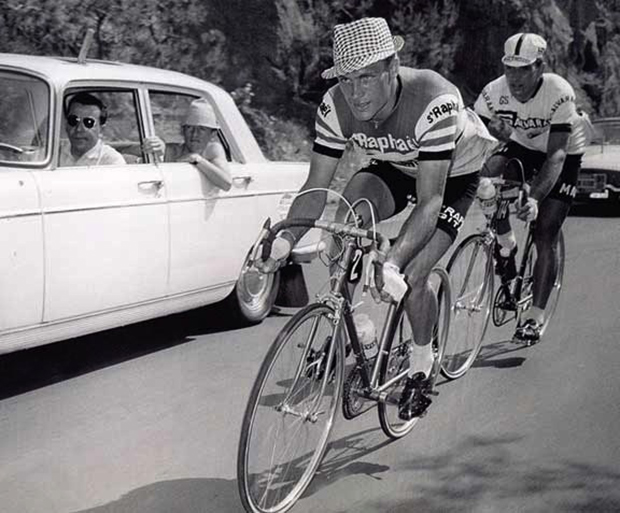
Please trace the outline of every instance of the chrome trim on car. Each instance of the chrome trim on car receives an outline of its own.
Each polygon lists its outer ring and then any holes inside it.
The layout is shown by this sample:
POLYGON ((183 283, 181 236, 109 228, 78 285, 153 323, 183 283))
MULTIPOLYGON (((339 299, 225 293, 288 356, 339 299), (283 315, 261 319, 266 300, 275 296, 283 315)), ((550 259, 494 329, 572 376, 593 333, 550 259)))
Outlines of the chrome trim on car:
POLYGON ((164 297, 131 305, 125 305, 112 309, 99 311, 94 313, 42 323, 37 325, 31 325, 1 332, 0 337, 0 354, 3 354, 65 339, 77 337, 108 329, 184 311, 214 303, 214 293, 218 293, 219 300, 224 299, 232 290, 236 282, 229 281, 219 285, 202 289, 164 297))

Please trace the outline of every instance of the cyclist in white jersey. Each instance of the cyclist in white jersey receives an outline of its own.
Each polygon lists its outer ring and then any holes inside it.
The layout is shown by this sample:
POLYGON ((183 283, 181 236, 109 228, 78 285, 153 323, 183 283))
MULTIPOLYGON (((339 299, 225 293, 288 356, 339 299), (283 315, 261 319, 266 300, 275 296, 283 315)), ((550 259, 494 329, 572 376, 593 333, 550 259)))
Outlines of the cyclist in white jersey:
MULTIPOLYGON (((576 184, 587 137, 587 121, 576 111, 574 90, 564 78, 552 73, 545 73, 543 58, 547 43, 541 36, 530 33, 518 33, 507 39, 504 48, 504 74, 486 85, 475 102, 474 108, 493 134, 506 143, 486 164, 482 174, 496 176, 502 173, 508 160, 516 156, 523 162, 526 172, 526 179, 532 179, 528 202, 518 207, 517 216, 523 220, 536 220, 535 243, 538 256, 534 271, 534 290, 533 305, 524 316, 524 320, 515 332, 514 341, 530 345, 538 342, 544 317, 544 310, 557 273, 555 251, 558 235, 576 193, 576 184)), ((516 274, 515 256, 517 248, 507 215, 498 226, 499 251, 496 255, 499 274, 510 281, 516 274)))
MULTIPOLYGON (((395 277, 402 285, 405 275, 410 291, 405 307, 414 331, 414 362, 418 363, 408 380, 403 393, 399 412, 403 419, 421 415, 431 401, 425 392, 433 357, 430 341, 437 316, 437 301, 428 284, 429 272, 453 242, 474 197, 485 156, 497 142, 473 111, 465 109, 458 88, 431 70, 416 70, 399 66, 397 54, 404 42, 399 36, 393 37, 384 18, 365 18, 351 23, 338 25, 334 29, 334 66, 323 72, 323 78, 339 80, 325 94, 316 114, 316 136, 312 152, 309 176, 301 190, 329 187, 337 167, 348 147, 361 158, 357 171, 345 188, 344 196, 351 202, 364 197, 372 203, 380 219, 385 219, 405 209, 411 196, 416 196, 416 206, 404 224, 396 241, 385 258, 382 273, 387 284, 395 277)), ((306 230, 300 228, 280 233, 273 243, 270 256, 262 263, 265 271, 275 270, 306 230)), ((327 194, 322 192, 301 195, 293 202, 288 218, 319 218, 323 211, 327 194)), ((369 206, 361 202, 356 210, 366 227, 371 221, 369 206)), ((345 220, 347 208, 341 205, 336 215, 338 220, 345 220)), ((396 291, 383 289, 391 299, 398 299, 396 291)))

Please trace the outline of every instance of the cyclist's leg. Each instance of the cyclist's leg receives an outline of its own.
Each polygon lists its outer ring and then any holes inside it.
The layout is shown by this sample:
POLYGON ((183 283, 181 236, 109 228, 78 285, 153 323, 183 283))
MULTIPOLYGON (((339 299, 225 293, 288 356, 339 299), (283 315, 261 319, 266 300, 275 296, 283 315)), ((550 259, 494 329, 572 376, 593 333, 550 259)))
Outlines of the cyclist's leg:
POLYGON ((424 373, 428 378, 433 361, 431 341, 438 314, 438 307, 437 298, 428 280, 432 269, 446 252, 452 244, 453 238, 445 230, 437 229, 427 244, 408 265, 405 270, 410 288, 408 296, 405 301, 405 310, 412 328, 414 339, 412 359, 413 363, 409 373, 410 377, 419 372, 424 373))
POLYGON ((557 274, 557 244, 560 230, 569 212, 570 204, 559 199, 546 198, 541 204, 539 211, 534 238, 534 242, 536 246, 537 258, 533 273, 533 306, 524 317, 535 319, 539 324, 543 322, 544 310, 557 274))
MULTIPOLYGON (((405 309, 412 326, 415 344, 414 349, 420 349, 421 369, 412 368, 412 374, 417 370, 427 373, 432 363, 432 355, 430 351, 430 344, 433 332, 437 319, 437 299, 428 281, 432 269, 443 256, 456 239, 475 196, 479 180, 478 172, 447 179, 444 194, 444 200, 437 223, 437 229, 427 244, 414 258, 408 265, 405 270, 411 290, 405 304, 405 309)), ((414 362, 418 360, 414 354, 414 362)))
POLYGON ((557 256, 558 240, 561 228, 567 216, 576 193, 576 186, 581 160, 581 155, 568 155, 566 159, 560 177, 549 195, 541 202, 536 222, 536 227, 534 235, 537 257, 533 272, 533 306, 526 312, 522 323, 515 333, 515 340, 525 340, 531 343, 537 342, 545 320, 544 316, 547 303, 555 283, 558 271, 558 260, 557 256))
MULTIPOLYGON (((495 227, 499 244, 495 245, 496 274, 506 278, 508 280, 512 279, 516 274, 515 257, 517 242, 511 226, 509 213, 506 211, 505 215, 498 215, 495 227)), ((506 170, 508 161, 514 157, 519 157, 517 145, 508 144, 487 159, 480 175, 494 177, 503 176, 509 179, 517 179, 521 177, 507 176, 506 170)))
POLYGON ((447 181, 444 196, 444 201, 437 224, 437 228, 429 241, 407 266, 405 270, 410 288, 409 293, 405 301, 405 310, 412 328, 414 340, 411 358, 412 364, 409 370, 409 378, 402 394, 399 406, 399 415, 403 420, 422 415, 431 402, 427 394, 428 383, 433 363, 432 339, 439 312, 437 298, 429 282, 430 273, 455 240, 464 222, 464 218, 474 199, 479 179, 479 172, 453 178, 447 181))
MULTIPOLYGON (((386 219, 398 213, 406 208, 408 203, 408 191, 415 190, 415 179, 411 178, 385 162, 380 162, 358 171, 350 180, 345 188, 343 195, 349 203, 354 203, 361 198, 369 200, 373 207, 376 222, 386 219)), ((355 207, 355 213, 361 220, 360 226, 365 227, 370 226, 373 220, 368 202, 360 202, 355 207)), ((349 208, 344 202, 340 202, 335 218, 336 222, 352 221, 352 215, 349 208)), ((335 240, 330 251, 333 256, 339 249, 335 240)), ((348 290, 351 297, 353 297, 355 284, 349 284, 348 290)))
MULTIPOLYGON (((350 179, 345 188, 343 195, 349 203, 353 203, 362 198, 368 199, 372 205, 376 216, 379 215, 377 221, 388 218, 394 214, 397 207, 397 203, 389 184, 381 174, 396 172, 391 166, 384 164, 367 167, 359 171, 350 179)), ((372 220, 369 204, 365 202, 361 202, 355 206, 355 213, 362 219, 362 226, 368 226, 372 220)), ((336 214, 336 221, 341 222, 347 219, 351 221, 351 214, 349 208, 344 202, 340 202, 336 214)))
POLYGON ((534 242, 536 246, 537 258, 533 273, 533 307, 524 318, 532 318, 542 323, 546 304, 556 279, 557 271, 557 244, 561 228, 568 214, 576 192, 576 186, 581 160, 581 155, 571 155, 566 157, 562 172, 556 184, 548 196, 541 202, 536 222, 536 229, 534 235, 534 242))

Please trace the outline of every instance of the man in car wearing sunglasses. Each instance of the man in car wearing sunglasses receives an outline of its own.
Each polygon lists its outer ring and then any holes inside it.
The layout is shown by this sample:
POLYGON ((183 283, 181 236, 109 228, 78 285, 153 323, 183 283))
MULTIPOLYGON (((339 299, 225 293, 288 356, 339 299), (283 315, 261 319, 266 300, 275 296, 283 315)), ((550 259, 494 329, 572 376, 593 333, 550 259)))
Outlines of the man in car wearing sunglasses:
POLYGON ((121 154, 111 147, 103 143, 101 136, 101 131, 107 120, 107 109, 103 102, 90 93, 81 92, 71 98, 66 109, 65 122, 70 145, 61 145, 59 165, 63 167, 74 166, 124 165, 125 161, 121 154))

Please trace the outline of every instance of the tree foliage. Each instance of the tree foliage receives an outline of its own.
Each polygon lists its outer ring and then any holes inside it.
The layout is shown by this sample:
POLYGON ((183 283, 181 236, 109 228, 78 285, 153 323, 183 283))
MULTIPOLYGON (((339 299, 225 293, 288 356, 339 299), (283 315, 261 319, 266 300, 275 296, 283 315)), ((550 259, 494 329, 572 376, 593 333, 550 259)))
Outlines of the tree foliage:
POLYGON ((294 133, 294 145, 311 130, 316 105, 329 84, 320 77, 320 72, 332 64, 332 30, 334 25, 367 16, 384 16, 395 34, 404 35, 406 43, 400 54, 402 64, 436 70, 456 83, 467 102, 472 102, 485 84, 500 74, 503 43, 508 36, 521 31, 538 32, 549 41, 548 67, 564 76, 575 86, 581 105, 594 115, 620 115, 620 0, 408 0, 188 0, 4 0, 0 15, 0 51, 30 54, 77 56, 87 28, 94 28, 95 34, 91 57, 124 61, 181 71, 219 84, 231 91, 243 91, 249 83, 252 95, 240 94, 245 100, 242 110, 271 155, 288 145, 274 138, 294 133), (306 127, 293 131, 287 120, 295 121, 306 127))

